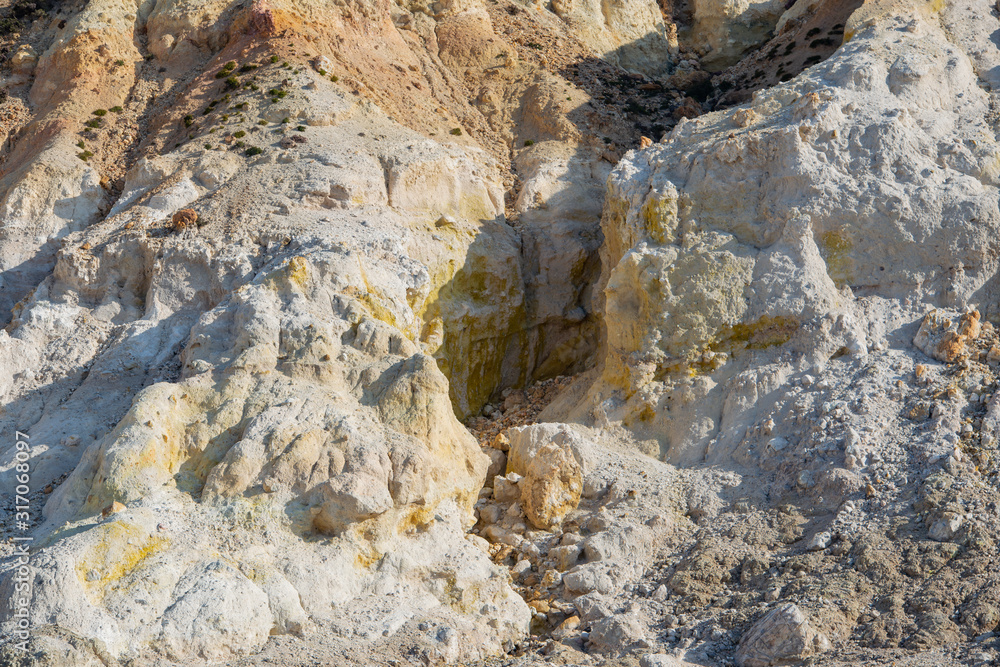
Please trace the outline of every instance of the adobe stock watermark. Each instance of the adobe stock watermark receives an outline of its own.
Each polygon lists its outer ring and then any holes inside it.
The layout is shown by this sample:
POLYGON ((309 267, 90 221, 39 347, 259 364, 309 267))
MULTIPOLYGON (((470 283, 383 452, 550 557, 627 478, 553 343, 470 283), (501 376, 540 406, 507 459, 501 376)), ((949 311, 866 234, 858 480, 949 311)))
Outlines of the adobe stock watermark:
POLYGON ((12 633, 15 640, 14 647, 27 653, 31 634, 30 603, 32 595, 31 586, 32 579, 29 566, 30 558, 30 545, 33 539, 29 534, 32 524, 32 514, 29 497, 31 489, 30 483, 31 473, 29 461, 31 452, 31 447, 28 434, 16 431, 15 479, 14 554, 14 584, 12 597, 8 603, 12 610, 11 617, 15 626, 12 633))

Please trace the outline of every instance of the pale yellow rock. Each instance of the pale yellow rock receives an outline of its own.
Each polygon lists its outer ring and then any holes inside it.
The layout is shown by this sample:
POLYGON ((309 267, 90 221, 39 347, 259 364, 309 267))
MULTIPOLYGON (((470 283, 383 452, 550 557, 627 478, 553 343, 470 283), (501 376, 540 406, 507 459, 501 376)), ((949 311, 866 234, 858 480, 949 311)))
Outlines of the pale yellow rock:
POLYGON ((519 483, 521 503, 526 516, 533 526, 544 529, 549 529, 559 524, 567 514, 579 505, 583 484, 580 465, 569 451, 556 445, 547 445, 539 449, 534 458, 528 464, 525 476, 519 483))

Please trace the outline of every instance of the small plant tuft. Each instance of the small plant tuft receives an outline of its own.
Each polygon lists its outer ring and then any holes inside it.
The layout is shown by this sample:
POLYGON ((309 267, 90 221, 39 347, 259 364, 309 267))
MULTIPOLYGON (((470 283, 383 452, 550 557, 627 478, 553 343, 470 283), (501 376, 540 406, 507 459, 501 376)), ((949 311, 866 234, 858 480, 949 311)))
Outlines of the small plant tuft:
POLYGON ((450 134, 456 136, 461 136, 462 132, 461 128, 452 128, 454 129, 450 130, 450 134))
POLYGON ((242 130, 240 130, 234 133, 233 132, 233 137, 237 139, 240 139, 246 136, 246 132, 242 130))
POLYGON ((273 64, 278 62, 279 58, 277 55, 272 55, 270 58, 270 62, 273 64))
POLYGON ((97 109, 92 112, 94 116, 102 117, 106 115, 107 114, 107 110, 103 109, 97 109))
POLYGON ((246 156, 254 156, 259 155, 264 152, 260 147, 251 147, 246 150, 246 156))
POLYGON ((205 142, 204 147, 207 150, 211 150, 212 148, 212 144, 208 143, 206 143, 205 142))
POLYGON ((194 117, 189 114, 184 117, 184 121, 185 127, 191 127, 192 124, 193 126, 194 121, 194 117))
POLYGON ((118 114, 123 113, 123 108, 117 105, 110 108, 110 111, 118 114))
POLYGON ((97 119, 91 119, 85 123, 86 127, 94 129, 96 129, 100 127, 100 121, 97 119))
POLYGON ((92 152, 88 150, 84 150, 76 156, 85 162, 95 155, 92 152))
POLYGON ((226 90, 235 90, 240 87, 240 83, 239 79, 235 76, 231 76, 226 79, 225 86, 226 90))
POLYGON ((266 126, 268 123, 269 122, 263 119, 262 119, 258 121, 259 126, 260 125, 262 125, 266 126))
POLYGON ((305 132, 307 128, 305 127, 307 126, 300 125, 295 128, 297 132, 305 132))
POLYGON ((531 146, 535 143, 534 142, 533 140, 525 140, 524 142, 524 146, 527 147, 531 146))
POLYGON ((82 149, 85 149, 86 147, 85 142, 82 140, 80 140, 77 144, 78 147, 82 149))
POLYGON ((336 75, 332 75, 330 78, 331 81, 335 83, 339 81, 339 77, 336 75))

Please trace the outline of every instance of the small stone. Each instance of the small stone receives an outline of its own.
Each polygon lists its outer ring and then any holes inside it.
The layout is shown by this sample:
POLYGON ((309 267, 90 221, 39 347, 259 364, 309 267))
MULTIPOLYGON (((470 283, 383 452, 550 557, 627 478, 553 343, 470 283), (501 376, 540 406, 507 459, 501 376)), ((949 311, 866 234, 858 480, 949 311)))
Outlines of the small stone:
POLYGON ((510 441, 505 432, 501 432, 491 441, 490 446, 503 452, 509 452, 510 441))
POLYGON ((511 569, 511 573, 516 579, 531 571, 531 562, 525 559, 517 561, 511 569))
POLYGON ((938 520, 931 525, 928 535, 930 539, 941 542, 949 541, 953 539, 963 524, 963 519, 961 515, 953 512, 944 512, 938 520))
POLYGON ((676 657, 665 653, 659 653, 655 654, 645 654, 640 660, 640 667, 686 667, 691 664, 676 657))
POLYGON ((114 514, 122 511, 126 509, 126 506, 120 502, 116 501, 107 506, 102 510, 102 518, 106 518, 114 514))
POLYGON ((830 544, 832 540, 832 536, 830 532, 823 531, 814 535, 806 548, 810 551, 820 551, 826 549, 830 544))
POLYGON ((576 633, 580 626, 580 618, 574 615, 567 618, 552 631, 552 636, 554 639, 561 640, 576 633))
POLYGON ((518 486, 521 477, 515 473, 511 473, 505 477, 498 476, 493 479, 493 496, 496 501, 502 503, 511 503, 515 501, 520 497, 521 491, 518 486))
POLYGON ((198 213, 192 209, 183 209, 176 212, 171 218, 172 228, 175 231, 181 231, 185 229, 196 225, 198 218, 198 213))

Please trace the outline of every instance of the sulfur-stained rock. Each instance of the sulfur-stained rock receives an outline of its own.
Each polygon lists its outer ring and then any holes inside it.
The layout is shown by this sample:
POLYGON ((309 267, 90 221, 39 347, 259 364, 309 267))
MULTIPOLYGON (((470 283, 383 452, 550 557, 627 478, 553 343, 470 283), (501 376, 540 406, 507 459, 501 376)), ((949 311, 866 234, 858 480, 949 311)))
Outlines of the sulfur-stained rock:
POLYGON ((970 344, 978 338, 981 330, 981 315, 977 309, 963 313, 936 309, 928 313, 923 320, 913 342, 915 346, 929 356, 947 363, 953 363, 968 355, 971 351, 970 344))
POLYGON ((521 503, 529 521, 537 528, 548 529, 558 525, 566 515, 579 505, 583 485, 581 468, 575 458, 564 448, 557 445, 547 445, 540 448, 528 463, 524 478, 519 482, 521 503))
POLYGON ((187 228, 192 227, 197 224, 198 216, 197 212, 192 209, 182 209, 174 214, 171 219, 171 222, 175 231, 181 231, 187 228))

